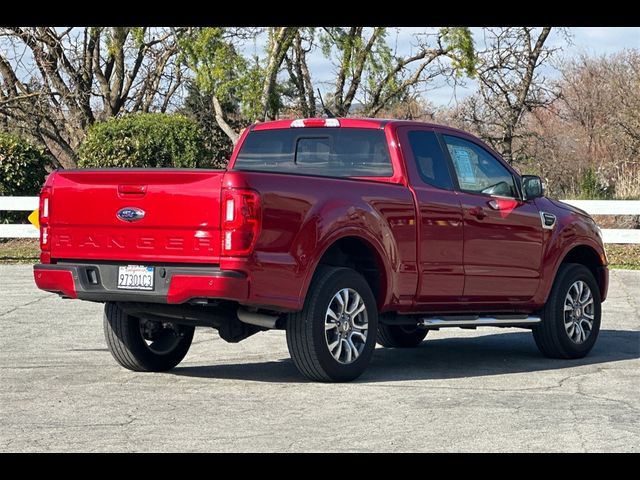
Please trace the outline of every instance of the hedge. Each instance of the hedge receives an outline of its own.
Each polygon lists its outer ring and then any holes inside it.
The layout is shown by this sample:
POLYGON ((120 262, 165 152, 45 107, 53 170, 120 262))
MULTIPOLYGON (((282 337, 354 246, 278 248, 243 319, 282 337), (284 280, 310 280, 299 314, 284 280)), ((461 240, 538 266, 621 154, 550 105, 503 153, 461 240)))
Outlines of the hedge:
POLYGON ((181 115, 153 113, 128 115, 92 125, 78 151, 79 167, 117 167, 121 168, 130 167, 146 168, 161 167, 207 167, 208 155, 200 128, 196 122, 181 115))
MULTIPOLYGON (((44 150, 35 146, 25 139, 13 134, 0 133, 0 196, 37 196, 46 178, 47 172, 45 167, 49 162, 44 150)), ((0 223, 26 223, 26 217, 30 212, 13 212, 1 211, 0 216, 0 223)))

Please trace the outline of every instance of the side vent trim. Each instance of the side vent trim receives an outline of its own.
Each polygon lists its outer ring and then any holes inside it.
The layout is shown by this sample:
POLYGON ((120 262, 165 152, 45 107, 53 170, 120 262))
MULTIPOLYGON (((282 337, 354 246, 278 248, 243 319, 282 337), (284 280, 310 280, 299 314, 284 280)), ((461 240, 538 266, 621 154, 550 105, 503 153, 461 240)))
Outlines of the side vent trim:
POLYGON ((551 230, 555 227, 556 221, 557 220, 555 215, 551 213, 541 211, 540 214, 542 224, 542 228, 551 230))

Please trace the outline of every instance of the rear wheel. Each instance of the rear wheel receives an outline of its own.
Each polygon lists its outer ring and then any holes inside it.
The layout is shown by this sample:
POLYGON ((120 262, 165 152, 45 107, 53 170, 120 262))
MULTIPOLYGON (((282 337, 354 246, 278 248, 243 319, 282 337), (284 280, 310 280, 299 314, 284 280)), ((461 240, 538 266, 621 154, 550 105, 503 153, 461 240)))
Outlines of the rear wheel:
POLYGON ((418 346, 423 341, 427 334, 428 330, 409 325, 389 325, 379 322, 378 327, 378 333, 377 342, 382 346, 388 348, 410 348, 418 346))
POLYGON ((288 348, 294 363, 300 372, 311 380, 322 381, 350 381, 361 375, 369 363, 375 347, 377 322, 377 309, 375 299, 368 284, 360 274, 351 269, 322 267, 317 273, 311 285, 302 311, 290 315, 287 320, 286 331, 288 348))
POLYGON ((550 295, 542 313, 542 322, 533 328, 534 339, 540 351, 546 356, 553 358, 581 358, 588 354, 595 344, 600 329, 601 313, 601 300, 598 286, 591 272, 581 264, 562 264, 559 269, 550 295))
POLYGON ((188 352, 192 341, 195 328, 191 326, 181 325, 170 322, 158 322, 144 320, 127 314, 113 302, 107 302, 104 311, 104 329, 106 341, 111 354, 118 363, 129 370, 146 372, 153 371, 157 372, 170 370, 180 363, 188 352))

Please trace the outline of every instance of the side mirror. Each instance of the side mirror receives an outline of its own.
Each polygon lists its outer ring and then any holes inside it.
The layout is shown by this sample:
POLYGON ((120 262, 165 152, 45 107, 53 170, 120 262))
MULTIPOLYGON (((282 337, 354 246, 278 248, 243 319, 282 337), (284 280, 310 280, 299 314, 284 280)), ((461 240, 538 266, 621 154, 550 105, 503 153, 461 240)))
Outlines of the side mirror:
POLYGON ((544 190, 544 185, 541 178, 537 176, 531 175, 522 175, 522 188, 525 201, 526 200, 530 200, 536 198, 543 197, 545 193, 544 190))

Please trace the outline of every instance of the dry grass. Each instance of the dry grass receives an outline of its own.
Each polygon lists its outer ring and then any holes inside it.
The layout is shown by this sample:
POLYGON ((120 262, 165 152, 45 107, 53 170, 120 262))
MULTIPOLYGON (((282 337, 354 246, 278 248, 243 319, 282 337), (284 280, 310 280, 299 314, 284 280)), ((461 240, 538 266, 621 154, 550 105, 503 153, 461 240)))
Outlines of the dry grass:
POLYGON ((607 256, 610 264, 610 268, 640 270, 640 244, 607 244, 606 247, 607 256))
POLYGON ((11 239, 4 241, 0 241, 0 264, 16 264, 25 263, 29 264, 36 263, 39 257, 39 243, 38 239, 11 239))
POLYGON ((615 165, 618 172, 614 181, 615 189, 615 198, 618 199, 635 200, 640 199, 640 183, 637 178, 640 178, 640 166, 636 165, 615 165))

